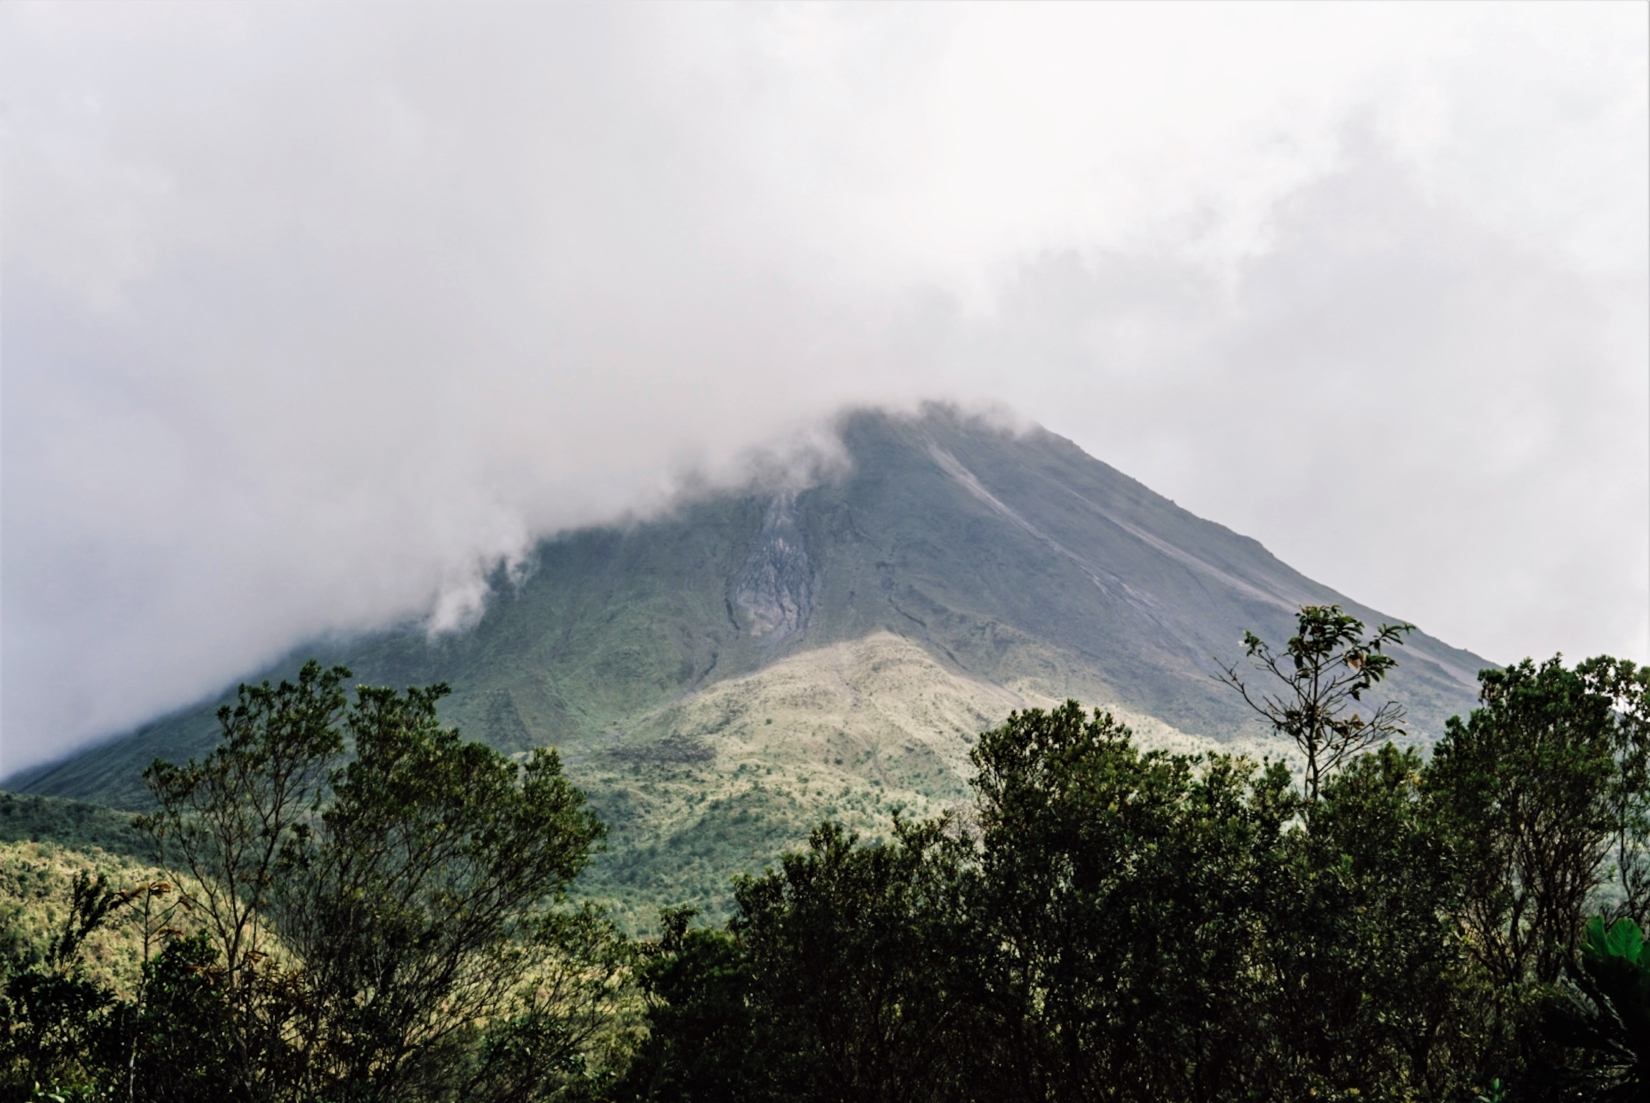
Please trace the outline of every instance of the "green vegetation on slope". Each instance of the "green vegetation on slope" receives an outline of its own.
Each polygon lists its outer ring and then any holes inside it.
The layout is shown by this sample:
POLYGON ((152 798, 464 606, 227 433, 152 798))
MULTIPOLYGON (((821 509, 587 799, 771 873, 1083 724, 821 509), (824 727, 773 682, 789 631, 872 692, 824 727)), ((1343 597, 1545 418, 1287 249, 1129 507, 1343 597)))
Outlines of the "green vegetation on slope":
POLYGON ((137 857, 147 852, 147 847, 133 827, 131 814, 87 802, 0 790, 0 843, 48 842, 83 851, 99 850, 128 857, 137 857))
MULTIPOLYGON (((1219 663, 1237 658, 1244 629, 1280 636, 1300 604, 1341 600, 1245 539, 1190 514, 1047 432, 1008 433, 937 410, 915 419, 859 414, 840 427, 852 465, 803 490, 714 494, 645 523, 573 533, 541 545, 525 580, 497 579, 493 601, 474 629, 431 640, 417 627, 312 649, 324 662, 347 664, 365 685, 453 684, 443 717, 507 755, 553 745, 611 829, 607 849, 584 876, 589 889, 615 901, 625 922, 641 929, 659 899, 692 903, 719 917, 731 903, 728 876, 762 869, 830 814, 873 836, 887 834, 894 809, 923 816, 966 800, 968 740, 1012 709, 1076 698, 1104 704, 1151 746, 1190 752, 1220 747, 1260 756, 1283 750, 1217 681, 1219 663)), ((22 789, 141 811, 149 799, 140 774, 157 757, 178 761, 208 753, 216 738, 215 699, 11 783, 22 789)), ((1472 675, 1486 663, 1415 633, 1392 684, 1422 742, 1442 734, 1444 717, 1470 708, 1472 675)), ((295 660, 266 675, 292 676, 295 660)), ((1342 601, 1358 617, 1382 618, 1342 601)))
MULTIPOLYGON (((44 932, 18 931, 0 964, 0 1101, 31 1099, 42 1089, 61 1096, 163 1100, 515 1100, 547 1097, 589 1082, 607 1050, 624 1050, 624 990, 631 950, 597 911, 566 906, 564 893, 603 831, 550 752, 538 751, 520 764, 437 723, 435 707, 446 688, 343 691, 347 670, 308 663, 293 682, 245 688, 219 713, 222 741, 206 758, 181 765, 159 762, 144 774, 156 808, 134 824, 169 874, 165 883, 77 876, 63 899, 15 901, 22 919, 44 918, 44 932), (106 961, 95 941, 138 919, 148 953, 133 971, 106 961)), ((56 870, 23 865, 17 883, 25 893, 50 887, 56 870)), ((30 841, 31 857, 50 857, 57 847, 30 841)))
MULTIPOLYGON (((1650 991, 1641 926, 1650 916, 1650 671, 1608 658, 1483 671, 1478 710, 1452 721, 1431 759, 1388 743, 1366 751, 1372 696, 1402 635, 1327 607, 1304 607, 1294 635, 1242 690, 1305 755, 1307 775, 1228 754, 1147 750, 1105 710, 1022 708, 974 739, 960 729, 1005 691, 938 668, 923 650, 890 635, 800 654, 646 717, 645 739, 584 750, 615 800, 647 801, 629 823, 688 827, 625 845, 635 869, 672 860, 680 887, 717 901, 714 869, 726 851, 786 847, 775 826, 815 812, 825 820, 761 874, 734 878, 726 925, 692 928, 693 907, 663 907, 659 940, 635 943, 591 909, 557 906, 602 830, 547 751, 506 756, 435 722, 444 689, 343 691, 344 672, 307 664, 295 685, 248 687, 219 716, 223 740, 203 762, 148 771, 158 811, 137 824, 173 871, 165 888, 67 876, 73 858, 53 843, 18 841, 11 914, 34 924, 9 943, 0 1009, 0 1103, 35 1090, 137 1099, 612 1100, 1248 1101, 1255 1099, 1639 1099, 1646 1088, 1650 991), (189 906, 141 925, 152 955, 123 958, 116 923, 160 891, 189 906), (955 797, 879 804, 889 782, 921 779, 955 797), (841 821, 888 826, 867 840, 841 821)), ((11 797, 17 823, 129 844, 123 825, 95 809, 11 797)), ((652 882, 616 867, 601 876, 635 908, 652 882)))
MULTIPOLYGON (((125 886, 149 882, 161 876, 147 857, 150 850, 134 829, 131 814, 76 801, 0 791, 0 951, 13 961, 40 961, 54 930, 64 921, 71 886, 77 875, 105 876, 110 883, 125 886)), ((135 916, 123 914, 94 933, 87 941, 85 957, 89 972, 100 981, 124 993, 134 984, 142 961, 142 934, 135 916)))
MULTIPOLYGON (((1325 767, 1314 790, 1241 759, 1142 752, 1113 717, 1076 706, 1018 712, 976 746, 975 831, 944 821, 902 825, 891 840, 868 843, 826 823, 776 871, 738 883, 736 913, 722 930, 688 928, 684 914, 667 915, 667 936, 643 969, 651 1032, 615 1095, 619 1100, 988 1101, 1510 1100, 1639 1101, 1650 1088, 1650 971, 1641 931, 1650 910, 1650 671, 1601 658, 1569 670, 1557 661, 1484 672, 1481 708, 1452 725, 1432 762, 1389 744, 1325 767)), ((1336 646, 1329 668, 1362 665, 1356 649, 1336 646)), ((1285 688, 1281 698, 1305 706, 1315 687, 1285 688)))
MULTIPOLYGON (((793 655, 753 674, 727 680, 655 712, 624 736, 589 739, 561 747, 568 770, 591 795, 592 804, 611 827, 606 852, 598 855, 581 881, 582 891, 613 906, 629 931, 649 930, 660 902, 690 905, 716 921, 729 915, 732 876, 776 866, 783 851, 802 845, 817 822, 829 818, 870 839, 890 835, 895 814, 912 820, 968 809, 973 768, 968 757, 978 733, 1015 708, 1056 704, 1028 687, 1019 693, 954 673, 908 640, 882 633, 793 655)), ((1188 753, 1221 750, 1221 743, 1188 735, 1113 706, 1113 711, 1140 729, 1145 746, 1188 753)), ((1275 740, 1245 739, 1238 748, 1259 757, 1290 759, 1292 748, 1275 740)))

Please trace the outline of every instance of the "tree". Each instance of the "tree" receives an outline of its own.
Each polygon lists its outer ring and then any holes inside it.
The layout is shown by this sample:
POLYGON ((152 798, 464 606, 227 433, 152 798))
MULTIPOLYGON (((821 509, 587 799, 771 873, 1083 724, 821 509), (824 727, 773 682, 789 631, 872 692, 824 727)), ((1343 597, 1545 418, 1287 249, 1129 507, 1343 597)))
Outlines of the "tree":
POLYGON ((218 709, 222 742, 202 761, 179 765, 157 760, 143 773, 158 808, 135 823, 152 841, 160 864, 175 871, 180 898, 205 929, 217 953, 232 1040, 232 1066, 226 1073, 238 1097, 251 1100, 272 1098, 291 1077, 289 1028, 297 1010, 279 966, 269 918, 281 865, 309 839, 326 790, 328 775, 345 750, 339 725, 348 700, 342 687, 351 672, 341 665, 325 671, 313 659, 302 666, 296 682, 238 687, 236 704, 218 709))
POLYGON ((1468 881, 1462 915, 1474 951, 1508 991, 1527 981, 1553 984, 1571 957, 1590 904, 1615 871, 1611 855, 1619 853, 1628 865, 1642 860, 1641 824, 1636 821, 1646 796, 1640 764, 1642 728, 1624 729, 1612 688, 1623 667, 1600 659, 1570 670, 1558 656, 1537 666, 1529 658, 1515 666, 1480 673, 1480 704, 1465 721, 1452 717, 1429 765, 1427 783, 1454 836, 1457 858, 1468 881))
POLYGON ((737 910, 724 931, 688 930, 692 909, 668 909, 660 915, 666 931, 642 974, 649 1001, 649 1035, 620 1096, 637 1100, 937 1101, 970 1098, 970 1051, 982 1046, 971 970, 982 957, 971 941, 963 869, 971 850, 944 819, 920 824, 896 821, 892 841, 865 844, 833 822, 813 830, 806 850, 785 855, 780 868, 736 881, 737 910))
POLYGON ((0 992, 0 1099, 32 1098, 35 1088, 73 1088, 95 1083, 98 1071, 96 1053, 108 1030, 108 1019, 117 1002, 113 990, 87 975, 80 952, 85 939, 129 900, 126 895, 111 888, 104 876, 81 872, 73 880, 69 909, 61 930, 39 954, 5 961, 5 983, 0 992))
POLYGON ((812 832, 807 850, 783 856, 781 869, 736 881, 737 912, 727 926, 744 950, 749 969, 751 999, 779 1035, 797 1038, 801 1043, 781 1058, 786 1067, 785 1097, 842 1103, 951 1100, 962 1097, 966 1050, 973 1036, 967 963, 972 960, 960 869, 968 849, 943 820, 914 824, 895 820, 891 842, 864 845, 838 825, 826 822, 812 832))
POLYGON ((1643 1100, 1650 1091, 1650 954, 1646 954, 1643 933, 1633 920, 1622 918, 1609 925, 1601 915, 1589 920, 1576 962, 1568 971, 1567 983, 1546 1002, 1543 1025, 1547 1041, 1561 1049, 1562 1061, 1539 1070, 1532 1085, 1543 1099, 1598 1103, 1628 1103, 1643 1100))
POLYGON ((496 1008, 476 1043, 468 1048, 457 1081, 459 1099, 511 1103, 558 1098, 573 1100, 606 1099, 638 1043, 630 1001, 637 956, 635 944, 619 935, 610 919, 594 906, 587 904, 573 909, 541 911, 517 941, 525 947, 523 978, 502 1008, 496 1008))
POLYGON ((797 1039, 780 1035, 762 1002, 754 999, 752 969, 744 946, 728 931, 688 926, 697 911, 687 906, 661 909, 662 938, 648 946, 639 979, 647 1002, 647 1036, 620 1085, 617 1098, 629 1101, 672 1101, 678 1103, 776 1100, 786 1098, 781 1086, 795 1081, 786 1058, 797 1039))
POLYGON ((1482 1001, 1480 978, 1465 958, 1456 914, 1462 896, 1446 833, 1439 829, 1425 798, 1421 755, 1389 744, 1355 759, 1325 782, 1318 801, 1281 836, 1278 867, 1263 888, 1263 936, 1257 940, 1257 962, 1265 978, 1267 1079, 1280 1099, 1345 1095, 1355 1089, 1364 1098, 1455 1098, 1486 1049, 1477 1007, 1482 1001))
POLYGON ((180 872, 180 893, 205 929, 215 983, 192 993, 224 1001, 231 1044, 223 1098, 385 1100, 534 1098, 581 1071, 580 1052, 603 1026, 628 960, 614 931, 598 914, 562 908, 566 887, 586 863, 603 830, 548 749, 535 751, 519 763, 440 725, 436 711, 446 685, 406 691, 358 687, 352 704, 341 687, 350 671, 309 662, 294 682, 240 688, 236 705, 219 711, 224 740, 204 761, 180 767, 158 762, 145 774, 159 808, 141 824, 180 872))
POLYGON ((224 1075, 233 1065, 229 1030, 230 1010, 222 995, 222 970, 216 967, 216 952, 204 931, 186 939, 177 928, 151 926, 152 920, 169 918, 174 908, 153 908, 154 899, 171 891, 171 885, 154 881, 120 891, 110 887, 105 876, 81 871, 72 883, 68 913, 61 930, 34 962, 11 961, 0 1009, 0 1100, 34 1100, 41 1097, 192 1103, 221 1100, 224 1075), (142 900, 145 948, 141 980, 135 997, 121 1000, 113 988, 91 977, 84 954, 87 937, 142 900), (152 957, 147 956, 147 945, 157 935, 163 947, 152 957))
POLYGON ((1401 645, 1412 624, 1384 625, 1365 638, 1363 622, 1333 606, 1303 606, 1297 616, 1297 630, 1280 655, 1254 633, 1245 631, 1243 643, 1252 667, 1268 675, 1278 687, 1273 693, 1251 688, 1237 672, 1235 663, 1223 666, 1222 681, 1234 687, 1250 707, 1296 744, 1305 758, 1307 799, 1317 801, 1324 778, 1364 751, 1403 732, 1404 709, 1395 700, 1382 703, 1366 717, 1356 707, 1364 694, 1396 668, 1396 659, 1385 652, 1386 647, 1401 645))
POLYGON ((973 753, 981 832, 980 872, 973 904, 987 953, 978 964, 988 1022, 978 1043, 988 1063, 975 1075, 990 1099, 1131 1100, 1239 1098, 1262 1087, 1256 1080, 1266 1027, 1255 965, 1267 887, 1282 873, 1277 861, 1280 834, 1294 813, 1287 772, 1217 755, 1209 760, 1136 750, 1126 728, 1098 709, 1090 716, 1072 701, 1054 711, 1025 710, 981 738, 973 753))
POLYGON ((439 724, 436 707, 447 686, 398 692, 361 687, 346 719, 355 756, 331 776, 332 797, 315 832, 293 841, 277 872, 272 911, 283 943, 304 966, 304 1080, 318 1094, 348 1089, 354 1099, 439 1098, 480 1036, 475 1025, 508 1003, 524 979, 550 964, 561 927, 547 921, 540 902, 559 899, 604 831, 549 749, 535 750, 520 764, 439 724))
POLYGON ((226 997, 224 974, 214 942, 204 929, 191 936, 168 936, 157 954, 144 961, 142 996, 119 1005, 101 1057, 116 1099, 133 1103, 211 1103, 222 1098, 225 1073, 235 1067, 233 1016, 226 997))
POLYGON ((1575 671, 1584 681, 1590 693, 1609 699, 1616 768, 1610 798, 1613 839, 1611 843, 1615 899, 1611 910, 1615 916, 1631 918, 1640 928, 1650 923, 1650 667, 1638 667, 1632 662, 1602 656, 1579 663, 1575 671))

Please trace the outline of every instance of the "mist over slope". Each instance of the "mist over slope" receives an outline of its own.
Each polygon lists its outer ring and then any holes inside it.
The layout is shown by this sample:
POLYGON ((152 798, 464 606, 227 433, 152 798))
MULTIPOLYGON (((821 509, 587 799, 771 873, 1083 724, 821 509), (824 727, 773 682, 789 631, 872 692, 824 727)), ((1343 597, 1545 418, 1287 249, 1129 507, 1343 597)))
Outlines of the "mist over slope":
MULTIPOLYGON (((964 797, 972 737, 1016 708, 1074 698, 1115 709, 1148 743, 1193 751, 1228 743, 1252 752, 1277 751, 1234 695, 1213 680, 1217 661, 1237 660, 1244 629, 1282 641, 1300 604, 1338 602, 1371 624, 1390 619, 1298 574, 1254 541, 1196 517, 1050 432, 1010 430, 939 407, 913 418, 862 410, 839 423, 849 465, 812 487, 753 488, 685 503, 669 515, 629 526, 576 531, 541 544, 524 580, 499 580, 493 601, 472 630, 431 639, 418 627, 306 651, 349 664, 364 683, 453 685, 442 714, 468 734, 509 752, 553 744, 615 831, 608 854, 591 876, 608 894, 640 900, 660 887, 716 905, 731 871, 761 865, 826 813, 875 832, 891 812, 930 813, 964 797)), ((23 790, 139 807, 143 764, 205 752, 215 739, 214 699, 71 759, 12 779, 23 790)), ((1408 706, 1413 734, 1427 740, 1471 706, 1481 658, 1416 632, 1402 652, 1391 692, 1408 706)))

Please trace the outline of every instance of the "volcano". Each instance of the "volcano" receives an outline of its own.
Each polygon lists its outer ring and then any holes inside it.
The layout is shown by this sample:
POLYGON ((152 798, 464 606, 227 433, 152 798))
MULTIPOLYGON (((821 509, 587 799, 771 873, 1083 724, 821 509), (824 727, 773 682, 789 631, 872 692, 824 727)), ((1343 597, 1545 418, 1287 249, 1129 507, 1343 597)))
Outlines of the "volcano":
MULTIPOLYGON (((304 656, 348 664, 363 683, 402 685, 450 683, 443 718, 509 754, 550 744, 612 829, 607 848, 584 883, 639 924, 656 904, 692 901, 714 914, 727 909, 730 874, 760 868, 826 816, 874 837, 894 814, 925 816, 965 802, 972 740, 1015 709, 1075 699, 1113 711, 1146 747, 1287 756, 1218 674, 1220 664, 1239 660, 1244 630, 1281 643, 1302 604, 1338 604, 1370 625, 1396 620, 1302 576, 1253 540, 1197 517, 1057 436, 930 407, 917 417, 860 410, 837 424, 846 461, 805 485, 762 485, 702 496, 648 521, 568 532, 539 544, 524 574, 497 579, 489 606, 472 628, 432 639, 419 624, 344 642, 320 642, 253 680, 290 674, 304 656)), ((79 755, 11 779, 10 788, 128 808, 143 807, 142 768, 157 756, 177 760, 206 752, 215 741, 218 698, 158 719, 79 755)), ((1449 716, 1470 710, 1485 660, 1416 631, 1399 651, 1400 669, 1382 688, 1406 707, 1412 740, 1430 743, 1449 716)))

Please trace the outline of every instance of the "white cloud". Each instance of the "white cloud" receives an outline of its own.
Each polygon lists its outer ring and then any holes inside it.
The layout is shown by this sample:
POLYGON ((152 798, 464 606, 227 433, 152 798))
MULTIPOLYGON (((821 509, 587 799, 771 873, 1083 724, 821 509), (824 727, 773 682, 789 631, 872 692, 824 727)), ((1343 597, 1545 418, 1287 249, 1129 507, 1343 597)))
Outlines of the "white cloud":
POLYGON ((998 398, 1197 510, 1258 537, 1310 574, 1487 655, 1611 650, 1647 658, 1645 10, 1641 5, 457 6, 12 4, 0 9, 4 112, 4 768, 11 769, 192 698, 313 634, 425 616, 441 627, 474 613, 479 578, 548 531, 654 507, 690 480, 734 478, 763 444, 803 438, 842 402, 998 398))

